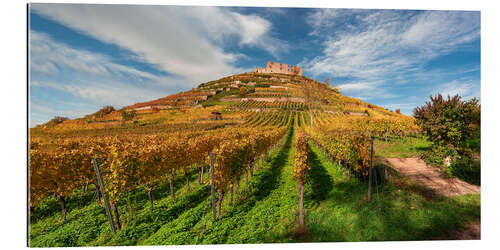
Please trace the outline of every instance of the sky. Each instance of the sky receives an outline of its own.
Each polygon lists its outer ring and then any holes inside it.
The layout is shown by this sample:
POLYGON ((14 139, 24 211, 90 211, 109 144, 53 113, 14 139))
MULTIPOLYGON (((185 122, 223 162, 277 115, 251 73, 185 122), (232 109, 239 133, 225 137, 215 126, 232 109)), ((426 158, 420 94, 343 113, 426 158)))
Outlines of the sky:
POLYGON ((268 60, 301 66, 305 76, 321 81, 331 77, 330 84, 339 87, 342 94, 393 110, 399 108, 403 114, 412 115, 414 108, 422 105, 434 94, 452 95, 459 94, 463 99, 480 98, 480 11, 385 10, 314 8, 210 7, 133 5, 44 4, 29 5, 29 107, 30 127, 46 122, 56 116, 76 118, 95 112, 104 105, 111 105, 118 108, 140 102, 147 101, 194 88, 200 84, 234 74, 252 71, 255 66, 263 67, 268 60))

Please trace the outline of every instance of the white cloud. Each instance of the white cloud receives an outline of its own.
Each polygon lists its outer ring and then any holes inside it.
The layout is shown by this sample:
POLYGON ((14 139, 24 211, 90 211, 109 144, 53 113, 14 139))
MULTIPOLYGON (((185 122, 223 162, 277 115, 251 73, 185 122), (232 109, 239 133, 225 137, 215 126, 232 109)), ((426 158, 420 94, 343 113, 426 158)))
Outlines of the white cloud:
POLYGON ((29 112, 29 127, 33 127, 37 125, 42 124, 46 122, 56 116, 61 116, 65 117, 74 118, 81 117, 85 115, 95 111, 96 110, 89 109, 89 107, 83 107, 77 104, 77 108, 73 103, 62 102, 65 104, 56 106, 52 104, 36 100, 30 99, 29 112))
POLYGON ((480 23, 479 14, 472 12, 440 11, 428 11, 417 17, 414 24, 402 34, 402 43, 415 46, 425 46, 432 50, 436 49, 445 50, 449 50, 460 44, 472 41, 472 40, 480 36, 480 23))
POLYGON ((375 85, 365 82, 357 82, 353 83, 347 83, 338 85, 339 89, 342 91, 353 91, 366 90, 375 88, 375 85))
MULTIPOLYGON (((114 44, 132 53, 126 56, 133 60, 146 62, 167 75, 157 75, 118 63, 106 55, 69 46, 56 40, 44 33, 30 30, 30 53, 31 87, 38 95, 53 96, 60 101, 73 97, 76 101, 87 103, 98 109, 102 105, 121 106, 154 99, 194 87, 200 83, 226 76, 252 70, 245 68, 239 68, 234 65, 238 59, 244 58, 244 55, 224 51, 223 46, 227 39, 236 39, 238 46, 248 46, 259 47, 276 56, 286 50, 287 44, 271 36, 272 24, 263 18, 253 15, 242 15, 225 8, 205 7, 102 5, 54 4, 31 4, 31 10, 103 42, 114 44)), ((50 110, 35 109, 34 112, 44 112, 42 117, 51 118, 50 110)), ((49 103, 47 107, 57 111, 56 106, 49 103)))
POLYGON ((473 87, 477 84, 470 80, 466 81, 457 80, 453 80, 453 81, 440 85, 432 94, 434 95, 439 93, 440 94, 444 97, 450 96, 450 97, 454 96, 458 94, 460 96, 465 99, 472 99, 470 98, 475 97, 479 98, 480 96, 479 90, 477 90, 473 87))
POLYGON ((111 59, 104 55, 91 52, 85 50, 72 48, 63 43, 57 42, 47 35, 47 34, 31 30, 30 33, 30 70, 48 74, 54 74, 60 72, 59 69, 76 71, 102 77, 108 77, 113 74, 114 75, 129 77, 136 79, 146 79, 153 80, 159 78, 153 74, 115 63, 113 63, 111 59))
POLYGON ((384 104, 380 105, 381 107, 386 108, 390 110, 395 111, 396 109, 400 109, 400 112, 403 114, 412 116, 414 108, 419 104, 417 103, 411 102, 409 103, 400 103, 384 104))
POLYGON ((307 23, 313 27, 313 31, 309 34, 312 35, 317 35, 321 32, 319 31, 326 28, 331 28, 334 24, 334 19, 340 16, 344 13, 341 9, 337 9, 326 8, 322 9, 319 9, 310 14, 307 19, 307 23))
POLYGON ((144 88, 140 86, 135 86, 125 83, 117 82, 113 82, 107 79, 100 82, 87 81, 85 82, 76 84, 72 83, 55 82, 45 81, 32 81, 30 85, 38 90, 43 88, 60 91, 85 100, 98 106, 108 105, 119 106, 126 106, 142 100, 148 100, 160 97, 165 95, 152 88, 144 88))
POLYGON ((133 52, 145 62, 155 65, 159 69, 186 78, 189 83, 198 83, 235 73, 242 72, 233 65, 238 58, 237 54, 225 52, 221 46, 223 40, 234 36, 240 39, 240 45, 256 46, 267 50, 276 55, 279 53, 278 47, 268 33, 272 25, 266 20, 257 16, 239 14, 222 8, 212 7, 147 6, 113 5, 46 4, 31 4, 32 9, 65 25, 89 35, 103 42, 115 44, 133 52), (264 40, 272 44, 264 44, 264 40))
POLYGON ((30 67, 30 122, 41 123, 45 122, 57 115, 68 116, 72 118, 93 112, 104 105, 112 105, 118 107, 133 104, 137 102, 151 100, 188 89, 192 86, 185 83, 187 79, 174 76, 168 76, 156 75, 124 65, 113 62, 111 58, 105 55, 81 49, 72 48, 65 44, 54 40, 47 34, 30 30, 30 55, 29 59, 30 67), (38 103, 44 100, 43 105, 33 104, 34 99, 38 103), (60 109, 64 107, 71 107, 71 110, 60 109))
POLYGON ((351 96, 355 96, 354 98, 360 99, 366 101, 370 100, 374 98, 395 98, 400 96, 389 92, 387 88, 383 86, 383 81, 375 81, 373 82, 352 82, 344 83, 337 85, 339 87, 341 94, 346 94, 351 96))
POLYGON ((478 12, 457 12, 435 11, 413 12, 399 11, 339 10, 326 9, 315 12, 310 15, 310 24, 313 28, 312 34, 325 36, 323 55, 301 63, 305 71, 310 72, 314 75, 328 74, 334 77, 351 77, 372 80, 403 77, 409 73, 422 70, 426 63, 438 56, 443 55, 466 43, 478 38, 480 26, 478 12))

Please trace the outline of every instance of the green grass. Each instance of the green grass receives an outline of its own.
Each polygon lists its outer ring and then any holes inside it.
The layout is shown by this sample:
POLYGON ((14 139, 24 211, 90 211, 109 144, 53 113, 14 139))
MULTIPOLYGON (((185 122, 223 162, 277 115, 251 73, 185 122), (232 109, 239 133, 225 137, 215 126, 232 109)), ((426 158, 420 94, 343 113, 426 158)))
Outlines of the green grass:
POLYGON ((95 201, 89 205, 94 189, 90 189, 88 194, 84 194, 77 189, 67 204, 68 210, 67 221, 63 223, 60 219, 60 208, 53 198, 46 199, 41 207, 32 213, 30 229, 30 246, 36 247, 59 246, 71 246, 74 240, 76 246, 119 245, 136 245, 138 241, 153 233, 162 225, 176 218, 186 210, 196 205, 209 195, 209 189, 207 185, 199 185, 197 181, 197 174, 194 170, 189 173, 191 192, 186 194, 185 176, 181 173, 174 183, 177 198, 174 202, 170 197, 168 183, 153 189, 154 203, 153 213, 149 214, 149 206, 146 191, 140 188, 127 195, 123 195, 117 204, 123 229, 113 236, 109 226, 104 207, 98 205, 95 201), (82 204, 73 201, 84 200, 88 201, 86 206, 77 204, 82 204), (38 214, 45 215, 42 219, 38 214))
POLYGON ((374 148, 375 156, 378 156, 392 158, 402 158, 417 157, 421 153, 429 149, 432 143, 425 139, 412 137, 406 137, 399 139, 391 139, 387 141, 381 140, 374 140, 374 148))
POLYGON ((189 172, 191 192, 186 194, 184 175, 179 174, 174 184, 177 200, 171 200, 167 183, 154 189, 153 194, 155 198, 153 213, 149 213, 149 205, 145 189, 139 189, 122 196, 118 205, 123 228, 115 234, 111 233, 104 208, 91 201, 93 186, 87 195, 78 190, 68 201, 67 222, 61 223, 58 203, 51 197, 44 201, 31 215, 30 236, 30 245, 34 247, 71 246, 74 240, 76 246, 139 245, 251 243, 294 242, 370 241, 379 240, 423 240, 444 237, 457 230, 463 229, 467 222, 480 220, 480 195, 469 195, 451 198, 426 196, 424 191, 417 188, 406 180, 398 178, 393 182, 373 189, 372 203, 366 202, 366 183, 358 184, 354 176, 351 183, 315 146, 310 145, 311 168, 308 182, 305 186, 306 229, 297 229, 298 199, 297 184, 293 177, 294 149, 292 145, 293 129, 281 146, 271 152, 267 161, 262 161, 261 166, 246 186, 244 175, 240 180, 240 194, 235 193, 233 206, 228 205, 230 194, 226 194, 222 208, 222 217, 213 223, 208 185, 198 185, 196 171, 189 172))
POLYGON ((234 206, 228 206, 229 194, 226 195, 222 210, 222 216, 213 224, 212 219, 212 214, 209 201, 195 209, 188 211, 170 224, 165 225, 143 243, 149 245, 178 244, 212 244, 235 243, 257 243, 277 241, 281 235, 288 235, 288 231, 294 224, 296 201, 298 197, 295 184, 291 175, 293 167, 293 151, 291 145, 293 136, 289 135, 286 140, 283 147, 271 153, 268 161, 263 162, 262 166, 249 181, 248 186, 244 186, 244 178, 241 179, 242 190, 240 195, 236 195, 234 206))
POLYGON ((310 193, 311 197, 305 199, 307 208, 306 222, 309 232, 306 236, 297 240, 306 242, 327 241, 352 241, 425 240, 443 237, 457 230, 463 229, 466 223, 479 220, 480 216, 480 195, 468 195, 450 198, 440 197, 428 198, 409 184, 402 181, 373 188, 372 202, 367 202, 366 196, 367 190, 366 183, 357 184, 354 179, 350 184, 347 179, 315 146, 311 145, 312 151, 312 167, 311 172, 315 171, 322 174, 312 178, 311 182, 318 181, 317 186, 331 186, 323 200, 314 199, 312 186, 306 186, 305 193, 310 193))

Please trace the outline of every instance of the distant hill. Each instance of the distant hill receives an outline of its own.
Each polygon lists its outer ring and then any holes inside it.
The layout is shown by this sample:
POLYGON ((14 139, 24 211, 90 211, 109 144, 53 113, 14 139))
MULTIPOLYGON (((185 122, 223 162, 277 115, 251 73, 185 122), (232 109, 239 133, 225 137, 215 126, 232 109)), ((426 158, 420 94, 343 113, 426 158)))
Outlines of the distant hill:
POLYGON ((134 123, 145 124, 151 124, 152 119, 157 123, 166 119, 156 116, 148 117, 143 115, 156 113, 162 111, 216 107, 215 109, 228 108, 232 110, 249 110, 258 111, 285 110, 306 111, 312 108, 329 113, 340 113, 359 116, 390 116, 409 117, 357 99, 342 95, 333 87, 304 76, 275 73, 257 73, 253 72, 234 75, 203 83, 191 90, 174 94, 154 100, 132 104, 119 110, 106 106, 94 113, 81 118, 70 120, 58 120, 37 126, 37 128, 70 128, 74 129, 83 128, 105 128, 119 126, 131 121, 125 118, 124 113, 132 113, 142 115, 140 119, 135 119, 134 123), (321 93, 314 96, 317 104, 313 107, 307 104, 305 86, 316 86, 314 91, 321 93))
POLYGON ((348 97, 336 92, 331 87, 312 79, 302 76, 273 73, 244 73, 242 74, 234 75, 200 84, 197 88, 150 101, 138 103, 125 107, 126 110, 132 110, 163 109, 199 106, 204 107, 217 104, 222 105, 226 104, 236 106, 244 106, 248 108, 257 107, 261 107, 263 102, 268 103, 290 102, 305 103, 301 89, 306 81, 326 85, 324 86, 330 90, 330 94, 323 101, 323 109, 327 111, 334 112, 366 113, 365 109, 387 115, 399 116, 399 114, 355 98, 348 97))

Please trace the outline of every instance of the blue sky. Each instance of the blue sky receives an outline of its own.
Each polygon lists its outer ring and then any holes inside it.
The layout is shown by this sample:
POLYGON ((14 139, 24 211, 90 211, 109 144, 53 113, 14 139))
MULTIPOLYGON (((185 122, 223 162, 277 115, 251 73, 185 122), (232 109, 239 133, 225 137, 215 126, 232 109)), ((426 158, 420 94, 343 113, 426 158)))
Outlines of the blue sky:
POLYGON ((291 8, 251 8, 109 5, 31 4, 29 18, 30 112, 30 126, 45 122, 56 116, 75 118, 94 112, 104 105, 112 105, 118 108, 138 102, 151 100, 196 87, 198 84, 233 74, 251 71, 256 66, 262 67, 268 60, 303 66, 304 75, 319 80, 329 77, 332 84, 340 87, 342 93, 393 110, 399 107, 403 113, 411 115, 414 108, 425 103, 431 94, 459 94, 467 99, 480 96, 480 13, 472 11, 429 11, 291 8))

